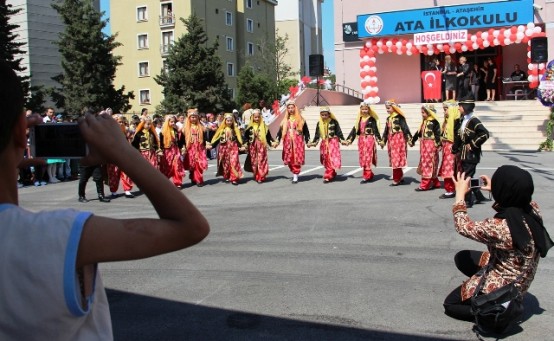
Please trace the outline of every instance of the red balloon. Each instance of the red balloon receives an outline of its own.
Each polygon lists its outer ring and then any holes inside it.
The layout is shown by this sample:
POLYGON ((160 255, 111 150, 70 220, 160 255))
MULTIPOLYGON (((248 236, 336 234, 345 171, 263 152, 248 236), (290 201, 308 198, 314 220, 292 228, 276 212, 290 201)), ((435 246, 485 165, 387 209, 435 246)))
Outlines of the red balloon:
POLYGON ((412 46, 411 50, 412 54, 416 54, 419 53, 419 50, 414 46, 412 46))
POLYGON ((461 44, 460 42, 456 42, 454 45, 454 46, 456 50, 460 50, 462 45, 461 44))
POLYGON ((361 60, 359 66, 360 64, 360 68, 364 68, 365 64, 366 66, 367 64, 365 61, 361 60))
POLYGON ((408 41, 406 39, 402 39, 401 44, 402 42, 403 47, 404 46, 406 45, 408 41))
POLYGON ((392 45, 390 48, 390 49, 392 53, 396 53, 397 52, 397 48, 396 45, 392 45))
POLYGON ((428 50, 427 46, 422 46, 421 48, 421 52, 425 54, 427 54, 428 50))
POLYGON ((443 51, 448 52, 450 48, 450 45, 448 44, 443 44, 443 51))
POLYGON ((367 53, 367 51, 365 47, 361 49, 360 50, 360 57, 363 58, 367 53))
POLYGON ((483 32, 480 31, 476 32, 477 39, 478 38, 480 38, 482 34, 482 33, 483 32))
POLYGON ((372 55, 374 55, 376 51, 377 52, 379 48, 379 47, 375 45, 373 45, 372 48, 372 53, 373 51, 372 55))
POLYGON ((401 47, 401 51, 404 55, 406 53, 408 49, 407 48, 405 45, 402 45, 401 47))
POLYGON ((371 86, 376 86, 377 85, 376 81, 372 79, 373 80, 371 80, 367 83, 371 86))
POLYGON ((528 36, 524 36, 522 40, 522 43, 527 44, 529 40, 529 37, 528 36))
POLYGON ((478 45, 478 46, 482 47, 483 45, 483 39, 481 38, 477 38, 476 42, 478 45))
POLYGON ((537 88, 539 83, 537 82, 539 81, 536 81, 529 83, 529 87, 532 89, 537 88))
POLYGON ((370 70, 367 72, 370 77, 372 77, 376 75, 376 72, 374 70, 370 70))
POLYGON ((369 94, 370 97, 374 97, 378 94, 374 91, 370 91, 369 94))
POLYGON ((493 36, 494 30, 493 28, 490 28, 488 31, 489 36, 493 36))
POLYGON ((509 38, 510 38, 510 41, 515 42, 517 38, 516 34, 511 34, 509 38))
POLYGON ((516 26, 512 26, 510 29, 510 30, 512 34, 516 34, 517 32, 517 28, 516 26))
POLYGON ((494 43, 493 42, 495 38, 492 34, 488 36, 487 39, 490 43, 494 43))
POLYGON ((529 58, 527 58, 527 64, 531 63, 531 59, 529 58))

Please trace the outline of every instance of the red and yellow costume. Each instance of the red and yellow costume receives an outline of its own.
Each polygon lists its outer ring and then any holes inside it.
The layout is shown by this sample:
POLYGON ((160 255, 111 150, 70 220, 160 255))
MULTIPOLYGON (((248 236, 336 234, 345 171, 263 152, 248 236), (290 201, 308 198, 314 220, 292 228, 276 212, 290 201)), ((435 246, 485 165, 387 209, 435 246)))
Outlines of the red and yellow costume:
POLYGON ((442 161, 438 175, 444 179, 444 183, 445 193, 443 197, 454 197, 455 187, 453 180, 455 169, 462 169, 458 166, 460 162, 458 155, 452 152, 452 148, 457 128, 460 123, 460 114, 457 102, 453 100, 450 100, 443 103, 444 115, 444 120, 442 126, 442 133, 441 137, 442 143, 442 161))
POLYGON ((174 115, 166 115, 160 136, 161 148, 163 152, 163 155, 160 161, 160 170, 168 179, 172 179, 174 185, 178 187, 182 186, 185 173, 181 156, 181 149, 184 143, 182 137, 176 129, 174 128, 176 119, 174 115))
POLYGON ((153 167, 158 168, 159 163, 158 158, 163 154, 160 147, 159 137, 154 127, 150 118, 146 118, 139 123, 136 129, 136 132, 133 138, 132 144, 135 148, 139 150, 142 155, 153 167), (148 123, 149 127, 145 128, 148 123))
POLYGON ((300 173, 302 165, 305 163, 305 143, 308 143, 310 139, 310 135, 309 130, 305 122, 304 118, 300 115, 299 111, 294 102, 290 101, 287 104, 287 108, 290 106, 294 106, 294 113, 289 113, 287 109, 286 115, 281 124, 281 126, 276 138, 277 142, 274 146, 278 145, 281 140, 283 141, 282 159, 284 164, 288 166, 291 172, 296 175, 300 173))
POLYGON ((225 114, 223 122, 216 132, 211 142, 212 147, 219 145, 217 160, 217 175, 221 175, 226 180, 231 181, 234 185, 238 184, 238 180, 243 176, 242 170, 239 159, 239 148, 241 148, 243 143, 240 131, 234 119, 233 114, 228 113, 225 114))
POLYGON ((253 111, 252 116, 259 115, 259 118, 258 122, 254 122, 251 116, 251 120, 244 132, 245 138, 245 142, 248 146, 248 155, 246 160, 244 169, 253 173, 255 181, 259 183, 264 182, 269 171, 268 162, 268 157, 267 153, 268 143, 274 143, 273 139, 270 133, 269 128, 265 123, 261 115, 260 111, 257 109, 253 111))
POLYGON ((189 171, 189 176, 192 183, 198 186, 202 186, 204 182, 203 177, 203 173, 208 167, 204 137, 205 133, 204 128, 200 122, 198 112, 194 109, 189 109, 187 115, 182 131, 182 135, 184 140, 185 151, 184 156, 184 168, 189 171), (192 122, 193 117, 196 117, 195 122, 192 122))
POLYGON ((388 148, 389 162, 393 172, 393 181, 391 186, 396 186, 403 182, 403 167, 407 167, 407 143, 411 138, 411 134, 403 113, 395 100, 389 100, 384 103, 389 114, 387 118, 383 138, 380 144, 382 147, 386 144, 388 148))
POLYGON ((347 139, 348 143, 351 144, 358 135, 359 166, 363 169, 363 178, 362 183, 368 182, 374 177, 374 173, 372 171, 372 165, 377 165, 377 158, 376 145, 381 142, 381 136, 379 130, 379 117, 371 107, 366 103, 361 103, 356 122, 347 139))
POLYGON ((321 138, 320 151, 320 161, 325 169, 323 180, 326 183, 334 179, 337 175, 336 171, 341 168, 341 161, 340 144, 345 143, 343 133, 337 120, 328 107, 322 107, 320 110, 320 114, 329 113, 325 117, 321 116, 317 124, 313 141, 309 145, 315 147, 321 138))
POLYGON ((440 182, 437 178, 439 161, 439 150, 441 143, 441 136, 440 125, 436 117, 436 111, 433 104, 423 105, 421 109, 422 111, 423 120, 418 130, 413 136, 409 143, 412 147, 419 138, 420 140, 420 159, 417 172, 422 177, 420 185, 415 191, 425 191, 434 188, 440 188, 440 182))
MULTIPOLYGON (((123 189, 126 193, 130 192, 133 187, 133 182, 130 177, 125 174, 119 167, 113 164, 107 164, 108 179, 108 183, 111 194, 115 194, 118 190, 119 186, 119 182, 121 181, 123 189)), ((116 117, 122 132, 128 140, 130 133, 128 128, 126 125, 126 120, 124 116, 120 115, 116 117)))

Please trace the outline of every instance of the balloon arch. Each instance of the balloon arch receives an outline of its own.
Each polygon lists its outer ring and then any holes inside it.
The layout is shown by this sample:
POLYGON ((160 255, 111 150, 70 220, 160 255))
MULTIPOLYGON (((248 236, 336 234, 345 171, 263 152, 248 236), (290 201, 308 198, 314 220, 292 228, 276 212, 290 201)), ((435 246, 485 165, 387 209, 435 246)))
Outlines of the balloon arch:
POLYGON ((364 45, 360 52, 360 68, 361 85, 364 101, 371 104, 375 104, 380 102, 377 73, 376 60, 375 55, 387 52, 410 56, 414 54, 422 53, 430 56, 442 53, 450 54, 476 50, 489 47, 500 46, 504 46, 516 43, 527 43, 528 78, 530 88, 536 88, 539 83, 539 76, 545 73, 545 63, 535 64, 531 63, 530 39, 536 37, 542 37, 546 36, 540 26, 535 26, 534 22, 526 25, 513 26, 509 28, 495 29, 490 29, 486 31, 479 31, 474 34, 468 34, 467 41, 450 44, 437 44, 415 45, 412 40, 392 38, 392 39, 383 38, 366 40, 364 45))

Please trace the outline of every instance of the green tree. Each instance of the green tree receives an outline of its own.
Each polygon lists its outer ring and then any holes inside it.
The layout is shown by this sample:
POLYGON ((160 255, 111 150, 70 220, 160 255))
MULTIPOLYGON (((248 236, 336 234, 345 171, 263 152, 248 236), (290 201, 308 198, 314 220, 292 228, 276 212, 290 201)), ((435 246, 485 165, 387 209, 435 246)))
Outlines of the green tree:
POLYGON ((110 107, 116 112, 124 112, 130 109, 129 100, 134 98, 133 92, 125 92, 124 86, 116 90, 113 84, 117 67, 120 63, 122 57, 113 55, 113 50, 120 45, 115 40, 115 35, 107 36, 101 31, 107 24, 101 18, 101 13, 94 8, 91 0, 56 0, 51 6, 58 11, 65 26, 65 30, 61 33, 57 44, 62 57, 62 65, 63 73, 54 79, 62 86, 57 89, 52 89, 52 97, 59 108, 64 108, 66 112, 74 114, 81 113, 84 108, 103 108, 110 107))
POLYGON ((263 99, 268 103, 271 103, 274 98, 275 100, 276 86, 274 79, 269 78, 267 74, 254 71, 253 67, 251 65, 247 65, 242 68, 238 75, 238 91, 237 100, 239 104, 250 103, 254 104, 263 99))
MULTIPOLYGON (((292 67, 285 62, 289 52, 287 45, 289 38, 287 34, 283 36, 279 35, 279 30, 276 30, 274 40, 260 41, 260 53, 256 63, 262 65, 261 71, 276 82, 274 98, 278 98, 282 94, 288 93, 288 86, 290 82, 287 80, 296 75, 296 73, 292 71, 292 67)), ((295 83, 299 82, 295 79, 295 83)))
MULTIPOLYGON (((26 70, 27 68, 21 65, 23 58, 21 57, 25 52, 22 48, 26 43, 16 41, 18 35, 13 32, 21 26, 9 22, 11 17, 17 14, 22 9, 13 9, 11 4, 6 4, 6 0, 2 0, 0 3, 0 60, 6 61, 12 69, 20 74, 26 70)), ((24 94, 28 95, 30 83, 30 77, 18 75, 18 77, 21 81, 24 94)))
POLYGON ((187 108, 196 107, 202 111, 226 110, 231 108, 231 94, 225 82, 225 78, 222 67, 222 62, 218 55, 218 44, 216 40, 210 47, 200 19, 194 14, 186 19, 180 19, 185 25, 187 33, 181 36, 170 49, 166 62, 166 69, 161 71, 159 75, 155 77, 155 81, 163 87, 164 98, 157 110, 164 112, 184 112, 187 108))

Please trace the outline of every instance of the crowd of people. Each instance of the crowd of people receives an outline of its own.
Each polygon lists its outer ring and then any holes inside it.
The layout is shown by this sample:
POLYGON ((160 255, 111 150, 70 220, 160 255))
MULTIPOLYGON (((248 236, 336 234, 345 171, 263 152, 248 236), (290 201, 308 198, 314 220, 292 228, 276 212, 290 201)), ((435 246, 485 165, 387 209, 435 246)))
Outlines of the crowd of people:
MULTIPOLYGON (((113 339, 108 300, 101 279, 98 263, 140 259, 186 248, 203 240, 209 232, 209 224, 202 214, 177 187, 182 184, 183 170, 189 170, 191 181, 201 186, 209 150, 217 149, 218 172, 228 181, 235 182, 242 176, 237 152, 247 152, 251 171, 256 172, 255 180, 262 183, 267 173, 267 147, 283 143, 283 161, 293 173, 292 180, 295 184, 304 161, 305 147, 320 145, 320 159, 325 168, 324 183, 332 181, 341 165, 340 145, 349 145, 357 137, 364 184, 373 178, 371 166, 377 164, 375 146, 387 147, 393 174, 391 186, 402 185, 407 145, 421 144, 418 172, 422 177, 418 192, 439 186, 437 173, 445 179, 445 186, 456 197, 452 210, 457 233, 487 245, 487 252, 463 251, 456 255, 455 264, 469 278, 443 301, 446 314, 458 319, 473 320, 472 298, 489 294, 514 283, 522 297, 533 280, 539 261, 554 244, 546 231, 538 206, 532 199, 534 188, 531 174, 515 166, 501 166, 491 177, 481 176, 484 184, 481 188, 491 192, 494 199, 495 217, 474 222, 467 213, 472 190, 479 201, 478 188, 468 188, 481 154, 480 146, 489 138, 485 127, 473 114, 474 105, 472 93, 458 102, 450 100, 443 103, 444 119, 440 126, 434 105, 428 103, 421 108, 422 122, 415 134, 411 134, 400 106, 393 99, 386 102, 387 115, 384 133, 379 133, 379 118, 369 105, 362 103, 354 126, 346 139, 330 108, 322 107, 313 140, 305 122, 294 102, 288 102, 286 114, 275 140, 269 132, 259 109, 253 109, 243 133, 232 113, 224 115, 212 138, 208 139, 198 111, 192 107, 183 118, 166 115, 158 133, 153 119, 144 112, 133 131, 124 116, 92 111, 79 119, 79 127, 91 151, 79 165, 79 176, 85 181, 98 175, 99 165, 109 165, 110 187, 121 179, 125 189, 136 183, 152 204, 159 218, 115 219, 73 209, 32 212, 19 207, 16 183, 20 168, 41 163, 23 157, 27 144, 26 129, 43 121, 38 115, 23 115, 23 93, 17 75, 4 63, 0 63, 0 99, 4 104, 0 129, 0 160, 4 166, 0 170, 0 218, 3 222, 0 231, 0 289, 5 295, 0 314, 9 317, 0 321, 1 339, 34 339, 38 335, 47 339, 113 339), (440 169, 438 154, 441 148, 443 156, 440 169)), ((509 317, 514 322, 522 311, 519 306, 509 317)), ((503 302, 507 312, 512 301, 503 302)))

